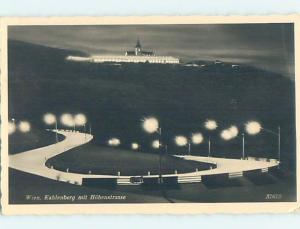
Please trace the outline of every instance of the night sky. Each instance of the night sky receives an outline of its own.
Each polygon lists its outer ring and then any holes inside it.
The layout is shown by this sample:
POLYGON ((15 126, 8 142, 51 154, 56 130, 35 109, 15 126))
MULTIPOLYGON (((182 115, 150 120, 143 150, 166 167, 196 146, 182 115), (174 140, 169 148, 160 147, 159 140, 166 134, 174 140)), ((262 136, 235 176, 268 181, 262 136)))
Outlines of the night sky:
POLYGON ((142 45, 145 50, 150 50, 155 51, 157 55, 169 55, 179 57, 184 61, 195 60, 219 60, 237 63, 242 63, 251 65, 282 74, 294 80, 294 33, 293 24, 242 24, 222 25, 129 25, 125 26, 113 25, 89 26, 19 26, 9 27, 8 38, 52 47, 82 51, 93 55, 97 54, 102 55, 124 55, 124 51, 133 49, 136 43, 137 37, 139 37, 142 45))

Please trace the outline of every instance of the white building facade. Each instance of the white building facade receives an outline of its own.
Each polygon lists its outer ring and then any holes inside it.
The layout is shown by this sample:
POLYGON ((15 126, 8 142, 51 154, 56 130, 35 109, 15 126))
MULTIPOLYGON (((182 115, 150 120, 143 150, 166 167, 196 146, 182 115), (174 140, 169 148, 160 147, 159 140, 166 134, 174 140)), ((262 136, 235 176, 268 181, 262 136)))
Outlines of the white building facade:
POLYGON ((134 51, 127 51, 126 50, 125 55, 112 55, 108 56, 96 55, 88 57, 72 56, 68 56, 66 59, 70 61, 86 62, 101 63, 109 62, 116 63, 141 63, 162 64, 179 64, 180 62, 178 58, 171 56, 157 56, 151 51, 143 51, 139 40, 138 40, 134 51))

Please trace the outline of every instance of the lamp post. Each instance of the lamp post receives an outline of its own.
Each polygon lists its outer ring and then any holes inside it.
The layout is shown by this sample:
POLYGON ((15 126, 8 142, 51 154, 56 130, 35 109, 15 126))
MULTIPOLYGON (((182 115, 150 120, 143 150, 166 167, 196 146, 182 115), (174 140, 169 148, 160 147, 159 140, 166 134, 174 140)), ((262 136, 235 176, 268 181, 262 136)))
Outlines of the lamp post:
POLYGON ((190 154, 190 142, 185 136, 179 135, 180 136, 175 136, 174 140, 177 146, 184 147, 182 146, 187 146, 188 148, 188 154, 190 154))
POLYGON ((277 153, 278 161, 280 164, 281 158, 281 130, 280 126, 278 126, 277 131, 277 133, 271 130, 267 129, 263 127, 261 127, 262 130, 269 133, 274 135, 277 136, 277 153))
POLYGON ((48 125, 54 125, 55 127, 55 134, 56 144, 58 141, 58 135, 57 130, 58 132, 57 120, 55 115, 51 113, 46 113, 43 118, 44 122, 48 125))
POLYGON ((212 156, 211 155, 211 140, 209 136, 208 145, 208 157, 212 156))
POLYGON ((158 139, 159 145, 158 149, 159 153, 159 183, 163 183, 162 176, 162 152, 163 154, 162 149, 162 145, 163 147, 162 142, 162 130, 160 126, 157 131, 159 140, 158 139))
POLYGON ((184 136, 180 135, 175 137, 175 140, 174 138, 176 145, 183 147, 181 146, 187 146, 188 150, 188 155, 191 155, 191 146, 192 144, 197 145, 202 143, 203 141, 203 135, 200 133, 194 133, 190 136, 192 137, 189 139, 184 136))
MULTIPOLYGON (((215 130, 218 126, 217 122, 215 120, 209 119, 204 123, 205 128, 210 131, 211 131, 215 130)), ((209 136, 208 145, 208 157, 212 156, 211 155, 211 136, 209 136)))
POLYGON ((60 118, 61 123, 67 127, 71 128, 74 127, 74 119, 72 115, 68 113, 64 113, 66 114, 62 114, 60 118))
POLYGON ((8 133, 9 135, 13 134, 16 130, 16 126, 14 120, 14 119, 11 120, 14 122, 8 122, 8 133))
POLYGON ((168 146, 169 145, 165 144, 165 154, 168 154, 168 146))
MULTIPOLYGON (((238 136, 239 132, 238 128, 236 127, 238 126, 233 125, 228 128, 221 131, 220 135, 223 140, 228 141, 232 140, 233 139, 238 136)), ((242 158, 244 157, 244 140, 243 140, 243 144, 242 142, 243 147, 242 158)), ((245 138, 241 138, 243 139, 244 139, 245 138)), ((243 136, 243 134, 241 135, 243 136)))
POLYGON ((19 126, 18 126, 20 131, 23 133, 26 133, 30 131, 31 130, 31 126, 29 122, 27 121, 20 121, 19 126))
MULTIPOLYGON (((86 127, 85 127, 87 120, 85 115, 83 114, 76 114, 74 118, 74 128, 76 124, 78 126, 83 126, 84 128, 85 138, 86 140, 86 127)), ((75 132, 75 129, 74 130, 75 132)))
POLYGON ((242 134, 242 157, 243 161, 245 158, 245 136, 243 132, 242 134))
POLYGON ((280 164, 281 158, 281 130, 279 125, 278 128, 278 160, 280 164))
POLYGON ((158 120, 154 117, 149 117, 142 119, 142 127, 146 133, 152 134, 157 133, 158 137, 158 145, 157 150, 158 148, 159 154, 159 183, 162 183, 162 141, 161 143, 162 137, 162 129, 159 125, 159 124, 158 120))
POLYGON ((261 131, 265 131, 266 132, 274 135, 277 136, 277 153, 278 161, 280 164, 281 158, 281 130, 279 125, 277 131, 277 132, 270 130, 264 127, 262 127, 260 123, 255 121, 249 121, 249 122, 245 124, 245 128, 246 132, 250 135, 255 135, 261 132, 261 131))
POLYGON ((134 142, 132 143, 131 144, 131 149, 136 150, 138 150, 140 147, 138 143, 134 142))
POLYGON ((57 121, 55 118, 55 123, 56 137, 56 142, 58 142, 58 128, 57 121))
POLYGON ((119 146, 121 143, 120 139, 116 138, 113 138, 109 139, 107 143, 109 144, 107 145, 114 146, 119 146))
POLYGON ((199 131, 198 133, 194 133, 191 135, 191 139, 188 141, 189 145, 189 155, 191 155, 191 143, 195 145, 201 144, 202 143, 204 139, 202 134, 199 131))

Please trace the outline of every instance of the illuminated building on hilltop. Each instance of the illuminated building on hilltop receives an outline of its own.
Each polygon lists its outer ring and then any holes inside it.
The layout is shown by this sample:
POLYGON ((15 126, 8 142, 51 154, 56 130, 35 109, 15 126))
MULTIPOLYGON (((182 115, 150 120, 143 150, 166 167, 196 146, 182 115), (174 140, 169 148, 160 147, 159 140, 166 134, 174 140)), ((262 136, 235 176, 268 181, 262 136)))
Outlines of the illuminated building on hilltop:
POLYGON ((67 60, 74 61, 92 62, 97 63, 111 62, 114 63, 145 63, 166 64, 179 64, 179 59, 175 57, 169 56, 156 56, 154 52, 152 51, 145 51, 143 50, 139 39, 138 39, 134 50, 132 51, 127 51, 126 50, 125 55, 112 55, 108 56, 104 55, 96 55, 88 57, 70 56, 67 57, 67 60))

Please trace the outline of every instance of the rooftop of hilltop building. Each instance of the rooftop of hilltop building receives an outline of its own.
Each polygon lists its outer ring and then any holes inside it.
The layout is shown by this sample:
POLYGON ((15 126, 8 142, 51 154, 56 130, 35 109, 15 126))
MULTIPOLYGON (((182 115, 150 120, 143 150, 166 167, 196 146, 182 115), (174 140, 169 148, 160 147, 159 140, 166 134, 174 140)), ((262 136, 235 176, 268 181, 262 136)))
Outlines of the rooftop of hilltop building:
POLYGON ((125 54, 127 56, 155 56, 155 53, 152 51, 146 51, 142 50, 142 46, 139 38, 138 37, 136 45, 134 50, 126 51, 125 54))

